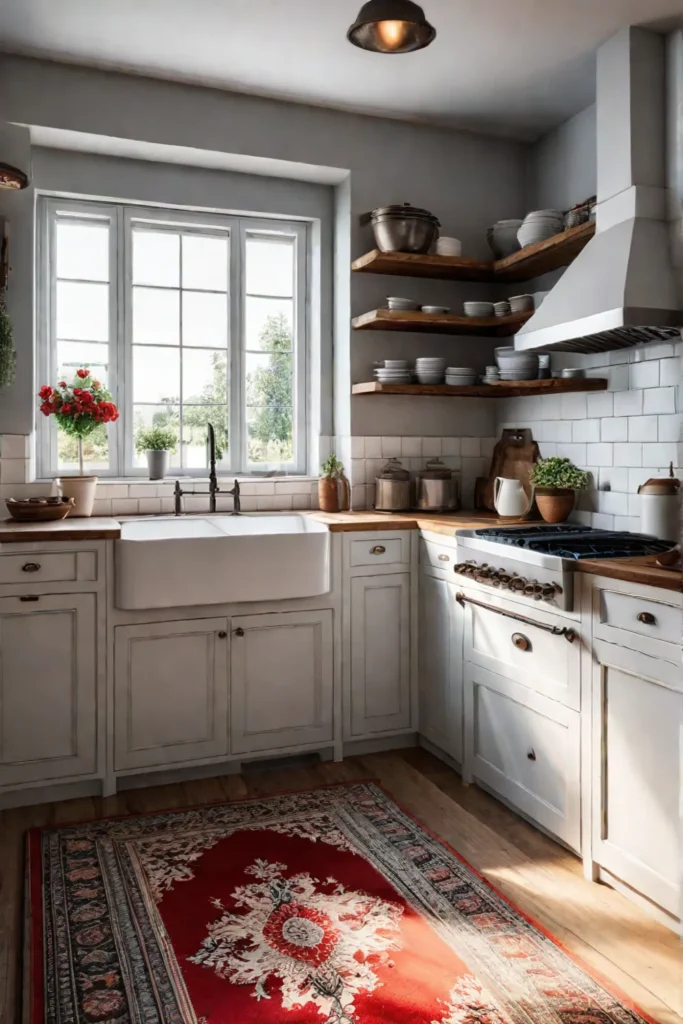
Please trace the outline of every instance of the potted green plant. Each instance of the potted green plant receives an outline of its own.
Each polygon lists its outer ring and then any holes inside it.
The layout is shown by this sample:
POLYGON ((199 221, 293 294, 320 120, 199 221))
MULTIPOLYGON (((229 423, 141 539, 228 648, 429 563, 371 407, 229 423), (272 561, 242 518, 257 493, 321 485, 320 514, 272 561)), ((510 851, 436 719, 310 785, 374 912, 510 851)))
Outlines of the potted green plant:
POLYGON ((576 491, 586 489, 588 485, 588 474, 574 465, 567 457, 551 457, 537 461, 532 470, 531 481, 534 486, 534 494, 537 506, 544 520, 549 523, 557 523, 564 522, 574 509, 576 498, 576 491))
POLYGON ((168 470, 169 458, 170 454, 176 451, 177 441, 176 432, 171 427, 159 427, 142 428, 136 433, 135 446, 137 453, 146 455, 150 480, 163 480, 168 470))
POLYGON ((344 473, 344 467, 333 452, 321 467, 321 475, 318 486, 319 500, 319 506, 322 511, 329 512, 347 511, 350 506, 350 484, 344 473))

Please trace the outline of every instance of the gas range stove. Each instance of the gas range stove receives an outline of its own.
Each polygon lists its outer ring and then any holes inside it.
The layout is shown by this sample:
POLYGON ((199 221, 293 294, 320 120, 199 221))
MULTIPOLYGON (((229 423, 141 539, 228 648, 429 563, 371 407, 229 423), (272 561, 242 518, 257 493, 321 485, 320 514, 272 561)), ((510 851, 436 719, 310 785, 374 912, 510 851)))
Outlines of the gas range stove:
POLYGON ((459 563, 453 569, 457 575, 488 585, 500 591, 510 591, 534 600, 550 603, 563 610, 573 610, 573 572, 576 562, 582 559, 626 558, 662 553, 670 548, 671 544, 646 535, 601 530, 574 524, 556 525, 528 525, 517 527, 498 527, 458 531, 457 538, 459 563))

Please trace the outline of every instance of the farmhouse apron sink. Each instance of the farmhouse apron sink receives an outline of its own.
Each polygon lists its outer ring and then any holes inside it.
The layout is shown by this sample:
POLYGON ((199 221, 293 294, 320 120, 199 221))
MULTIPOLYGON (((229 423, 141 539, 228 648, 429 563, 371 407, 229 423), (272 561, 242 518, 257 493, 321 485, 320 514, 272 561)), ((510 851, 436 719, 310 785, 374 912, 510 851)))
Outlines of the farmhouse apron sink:
POLYGON ((116 605, 123 609, 148 609, 291 599, 325 594, 330 590, 329 537, 327 527, 306 517, 295 515, 210 516, 193 518, 156 518, 122 523, 121 540, 116 540, 116 605))

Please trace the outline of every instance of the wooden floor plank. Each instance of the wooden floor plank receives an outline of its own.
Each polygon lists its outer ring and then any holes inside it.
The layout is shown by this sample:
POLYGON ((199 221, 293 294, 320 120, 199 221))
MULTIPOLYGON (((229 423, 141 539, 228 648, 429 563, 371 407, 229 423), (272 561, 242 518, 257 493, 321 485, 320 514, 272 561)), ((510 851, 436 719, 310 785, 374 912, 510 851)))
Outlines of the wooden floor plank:
POLYGON ((662 1024, 683 1024, 683 960, 678 938, 613 890, 584 881, 579 860, 476 787, 463 786, 456 774, 424 750, 408 750, 293 768, 251 769, 245 774, 132 790, 107 798, 95 798, 0 812, 0 1024, 19 1024, 20 1009, 25 831, 30 827, 128 814, 144 813, 259 796, 375 777, 402 807, 451 845, 520 909, 536 919, 591 969, 599 973, 662 1024))

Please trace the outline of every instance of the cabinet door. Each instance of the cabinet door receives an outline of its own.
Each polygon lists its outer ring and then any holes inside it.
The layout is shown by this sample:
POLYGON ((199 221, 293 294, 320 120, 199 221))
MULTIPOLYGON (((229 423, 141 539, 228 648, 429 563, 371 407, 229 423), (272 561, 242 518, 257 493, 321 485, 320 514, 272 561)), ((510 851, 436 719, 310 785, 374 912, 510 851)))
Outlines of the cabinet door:
POLYGON ((26 601, 13 597, 0 600, 0 786, 86 775, 96 772, 97 730, 96 720, 97 686, 95 595, 65 594, 41 596, 36 600, 26 601))
POLYGON ((333 658, 332 611, 317 611, 245 616, 232 619, 231 665, 232 753, 250 753, 333 741, 333 658))
POLYGON ((419 730, 422 735, 458 762, 462 761, 462 706, 461 637, 457 635, 455 590, 454 586, 423 571, 420 577, 420 597, 418 634, 420 706, 419 730))
POLYGON ((227 665, 228 625, 226 617, 116 627, 115 632, 115 770, 190 762, 228 754, 228 686, 227 665))
POLYGON ((679 915, 680 867, 679 806, 680 785, 679 734, 683 699, 679 667, 603 641, 594 642, 593 712, 594 743, 593 857, 599 865, 672 914, 679 915))
POLYGON ((350 619, 351 639, 351 730, 353 738, 409 728, 411 724, 410 649, 410 573, 352 578, 350 619))

